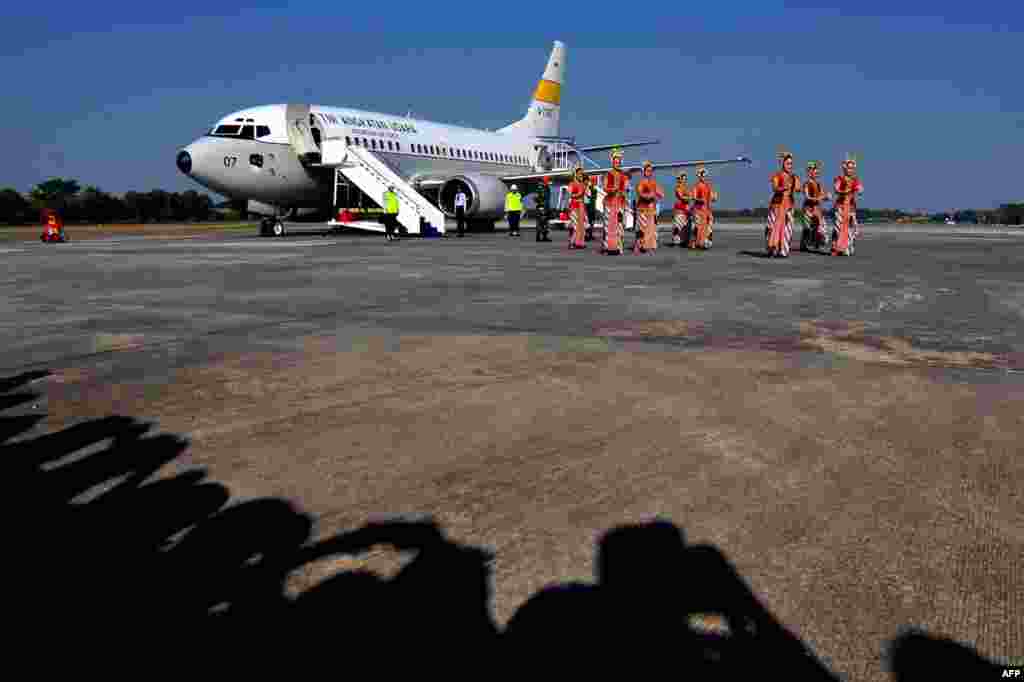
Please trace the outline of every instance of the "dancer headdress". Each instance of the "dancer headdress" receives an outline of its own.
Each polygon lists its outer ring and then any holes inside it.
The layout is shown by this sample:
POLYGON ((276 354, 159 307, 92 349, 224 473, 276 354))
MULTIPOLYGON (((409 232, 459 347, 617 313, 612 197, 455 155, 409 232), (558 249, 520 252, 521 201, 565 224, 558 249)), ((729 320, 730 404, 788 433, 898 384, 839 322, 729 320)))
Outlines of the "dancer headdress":
POLYGON ((699 177, 703 177, 706 175, 706 171, 705 167, 701 166, 697 168, 696 175, 699 177))
POLYGON ((779 147, 777 153, 777 157, 780 162, 783 162, 787 159, 794 159, 793 154, 787 150, 783 147, 779 147))
POLYGON ((610 152, 610 157, 613 162, 617 160, 620 161, 623 159, 623 153, 621 148, 616 147, 610 152))
POLYGON ((852 153, 848 153, 843 163, 843 167, 849 167, 856 168, 858 163, 857 155, 852 153))
POLYGON ((807 170, 820 170, 822 164, 818 161, 811 160, 807 162, 807 170))

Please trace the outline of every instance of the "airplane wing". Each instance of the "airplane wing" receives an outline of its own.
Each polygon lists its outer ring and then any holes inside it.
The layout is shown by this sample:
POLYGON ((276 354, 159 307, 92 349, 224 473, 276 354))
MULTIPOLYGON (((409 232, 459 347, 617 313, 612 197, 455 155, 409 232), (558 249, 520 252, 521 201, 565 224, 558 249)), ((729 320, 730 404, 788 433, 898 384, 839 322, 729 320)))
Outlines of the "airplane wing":
POLYGON ((577 148, 580 152, 584 153, 609 150, 611 149, 620 148, 644 146, 659 144, 661 142, 657 140, 651 140, 653 141, 648 141, 602 145, 582 147, 577 148))
MULTIPOLYGON (((653 171, 683 168, 741 163, 752 164, 751 158, 741 156, 734 159, 708 160, 701 160, 665 163, 652 163, 653 171)), ((527 182, 542 179, 546 177, 553 179, 571 179, 574 169, 568 169, 558 169, 546 172, 502 176, 501 180, 505 182, 527 182)), ((611 171, 611 167, 592 169, 582 169, 585 175, 589 176, 606 174, 611 171)), ((643 165, 623 165, 619 168, 625 173, 635 173, 643 170, 643 165)))

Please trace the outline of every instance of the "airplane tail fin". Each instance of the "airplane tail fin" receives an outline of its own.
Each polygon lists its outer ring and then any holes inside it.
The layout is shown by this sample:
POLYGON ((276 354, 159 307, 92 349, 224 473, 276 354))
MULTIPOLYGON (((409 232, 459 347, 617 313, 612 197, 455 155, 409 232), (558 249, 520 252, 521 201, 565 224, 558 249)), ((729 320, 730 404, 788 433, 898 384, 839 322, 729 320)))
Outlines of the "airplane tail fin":
POLYGON ((564 81, 566 48, 563 42, 555 41, 544 72, 535 89, 528 109, 524 117, 518 121, 503 128, 498 132, 519 132, 535 136, 556 137, 559 133, 559 120, 561 87, 564 81))

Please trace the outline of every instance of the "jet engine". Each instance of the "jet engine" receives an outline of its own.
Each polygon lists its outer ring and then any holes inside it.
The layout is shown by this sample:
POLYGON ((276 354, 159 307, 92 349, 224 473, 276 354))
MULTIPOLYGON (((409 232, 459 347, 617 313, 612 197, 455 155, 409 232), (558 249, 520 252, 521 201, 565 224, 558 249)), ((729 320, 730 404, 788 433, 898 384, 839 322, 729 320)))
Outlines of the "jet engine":
POLYGON ((461 175, 450 178, 441 185, 438 198, 439 207, 446 216, 455 217, 454 200, 460 188, 467 196, 466 218, 479 219, 498 219, 504 215, 505 198, 508 188, 499 178, 491 176, 475 175, 461 175))

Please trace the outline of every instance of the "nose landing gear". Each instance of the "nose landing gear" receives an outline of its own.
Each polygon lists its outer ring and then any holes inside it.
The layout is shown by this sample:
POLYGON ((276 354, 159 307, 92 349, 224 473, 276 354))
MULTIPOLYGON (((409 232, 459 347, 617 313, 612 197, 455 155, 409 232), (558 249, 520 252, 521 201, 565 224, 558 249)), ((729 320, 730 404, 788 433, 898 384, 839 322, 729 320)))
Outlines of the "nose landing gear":
POLYGON ((284 224, 280 219, 270 218, 265 218, 261 220, 260 235, 264 237, 282 237, 286 234, 286 230, 284 224))

